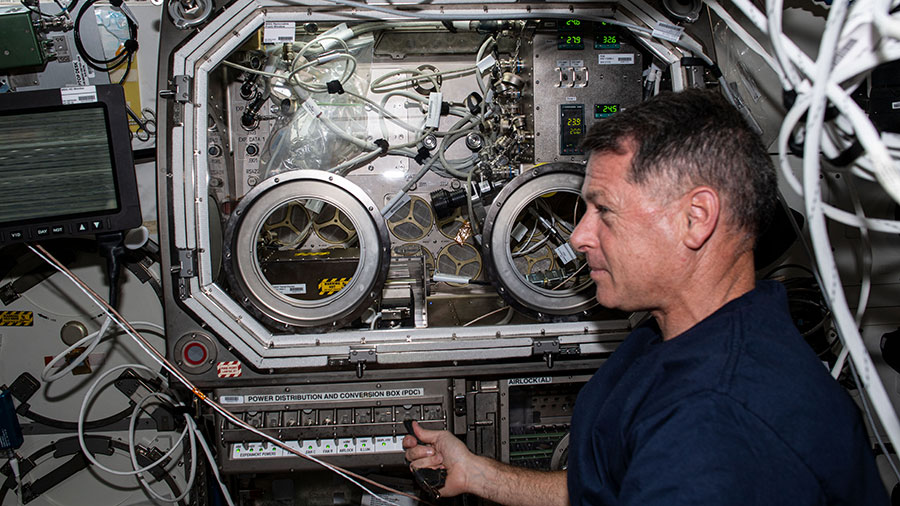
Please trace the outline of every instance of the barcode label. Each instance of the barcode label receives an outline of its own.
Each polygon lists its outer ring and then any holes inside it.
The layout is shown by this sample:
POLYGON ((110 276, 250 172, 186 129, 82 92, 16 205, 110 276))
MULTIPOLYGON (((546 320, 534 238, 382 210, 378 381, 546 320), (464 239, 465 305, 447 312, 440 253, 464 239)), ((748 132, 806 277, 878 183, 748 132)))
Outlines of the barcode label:
POLYGON ((311 115, 317 119, 323 112, 314 99, 310 98, 305 101, 302 104, 303 109, 307 111, 311 115))
POLYGON ((272 286, 275 290, 284 295, 305 294, 307 293, 306 284, 273 284, 272 286))
POLYGON ((435 128, 439 128, 442 97, 442 93, 438 92, 432 92, 429 96, 428 110, 425 122, 425 127, 435 128))
POLYGON ((603 65, 617 65, 634 64, 635 62, 634 54, 628 53, 630 54, 598 54, 598 64, 603 65))
POLYGON ((280 43, 293 43, 296 39, 296 23, 292 21, 270 21, 265 23, 263 35, 263 43, 267 44, 280 43))
POLYGON ((575 260, 576 256, 570 245, 566 243, 554 249, 557 256, 563 264, 567 264, 574 260, 575 260))
POLYGON ((652 36, 664 40, 675 43, 679 41, 684 31, 685 28, 664 22, 658 22, 652 33, 652 36))
POLYGON ((60 88, 62 104, 65 105, 96 102, 97 100, 96 86, 79 86, 77 87, 60 88))

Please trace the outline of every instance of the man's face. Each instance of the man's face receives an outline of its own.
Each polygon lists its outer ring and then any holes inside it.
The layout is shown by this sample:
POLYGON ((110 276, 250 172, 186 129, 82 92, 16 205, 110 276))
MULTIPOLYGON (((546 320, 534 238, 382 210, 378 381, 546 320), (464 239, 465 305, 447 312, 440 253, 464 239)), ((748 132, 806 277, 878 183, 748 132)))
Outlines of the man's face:
MULTIPOLYGON (((582 197, 587 207, 584 215, 570 237, 571 246, 585 255, 591 271, 591 276, 597 287, 596 298, 603 306, 630 311, 659 309, 665 306, 665 300, 673 294, 672 281, 677 278, 679 269, 678 212, 677 199, 671 202, 664 202, 647 188, 630 183, 626 179, 632 156, 630 151, 623 155, 612 153, 595 153, 590 158, 582 191, 582 197)), ((645 185, 652 188, 654 181, 648 181, 645 185)))

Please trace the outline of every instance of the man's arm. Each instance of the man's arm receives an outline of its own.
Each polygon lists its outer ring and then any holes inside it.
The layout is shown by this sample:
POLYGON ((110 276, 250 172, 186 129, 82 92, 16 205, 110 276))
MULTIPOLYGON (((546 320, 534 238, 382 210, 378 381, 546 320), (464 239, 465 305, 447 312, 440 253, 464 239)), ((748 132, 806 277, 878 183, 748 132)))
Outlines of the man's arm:
POLYGON ((446 486, 440 490, 442 498, 465 493, 471 493, 500 504, 520 506, 568 506, 568 493, 565 471, 553 472, 542 472, 510 466, 491 459, 475 455, 468 450, 463 442, 447 431, 433 431, 424 429, 413 423, 416 437, 410 436, 404 438, 403 443, 411 469, 426 468, 445 468, 447 472, 446 486), (419 445, 415 437, 428 445, 419 445))

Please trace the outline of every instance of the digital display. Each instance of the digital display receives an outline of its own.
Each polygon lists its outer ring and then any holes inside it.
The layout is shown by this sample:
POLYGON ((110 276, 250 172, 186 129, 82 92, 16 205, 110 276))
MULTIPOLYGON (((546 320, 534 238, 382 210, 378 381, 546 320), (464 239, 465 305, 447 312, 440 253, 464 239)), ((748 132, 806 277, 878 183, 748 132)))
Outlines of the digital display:
POLYGON ((0 116, 0 223, 6 224, 49 217, 64 213, 68 215, 101 214, 117 210, 119 206, 115 181, 115 174, 107 131, 106 110, 98 103, 93 106, 65 110, 8 114, 0 116))
POLYGON ((580 20, 576 19, 568 19, 560 23, 559 27, 559 31, 580 31, 585 24, 585 23, 580 20))
POLYGON ((564 104, 560 106, 560 155, 580 155, 584 152, 579 148, 585 132, 585 117, 584 104, 564 104))
POLYGON ((130 229, 140 225, 142 219, 130 139, 124 89, 118 85, 93 85, 74 88, 51 89, 4 93, 0 94, 0 246, 13 242, 38 241, 112 233, 130 229))
POLYGON ((581 35, 568 33, 559 34, 558 45, 558 50, 583 50, 585 47, 583 38, 581 35))
POLYGON ((594 42, 594 49, 620 49, 621 45, 618 35, 614 33, 601 33, 596 35, 594 42))
POLYGON ((615 113, 619 112, 619 104, 595 104, 594 113, 594 118, 599 119, 609 117, 615 113))

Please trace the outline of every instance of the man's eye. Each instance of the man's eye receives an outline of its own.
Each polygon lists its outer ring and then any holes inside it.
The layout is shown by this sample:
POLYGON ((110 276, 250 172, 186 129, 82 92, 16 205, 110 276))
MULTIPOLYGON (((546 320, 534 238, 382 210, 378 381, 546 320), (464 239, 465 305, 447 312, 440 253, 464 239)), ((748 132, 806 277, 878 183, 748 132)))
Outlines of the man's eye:
POLYGON ((610 211, 606 206, 600 205, 596 205, 595 207, 597 211, 601 214, 604 214, 610 211))

